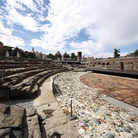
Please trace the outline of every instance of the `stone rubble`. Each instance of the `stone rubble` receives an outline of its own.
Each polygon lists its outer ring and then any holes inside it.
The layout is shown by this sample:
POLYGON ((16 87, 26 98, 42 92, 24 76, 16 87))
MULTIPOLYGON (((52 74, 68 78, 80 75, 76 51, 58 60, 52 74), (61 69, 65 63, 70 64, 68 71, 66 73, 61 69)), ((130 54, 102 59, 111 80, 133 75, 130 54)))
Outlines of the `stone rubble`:
POLYGON ((120 108, 118 108, 106 101, 102 98, 104 94, 98 92, 96 88, 92 88, 85 85, 81 83, 79 78, 80 76, 86 74, 83 72, 67 72, 63 73, 59 73, 55 78, 54 83, 58 85, 62 95, 57 95, 56 97, 62 109, 66 114, 70 114, 70 106, 71 98, 73 103, 72 109, 73 107, 73 114, 77 116, 77 119, 71 121, 81 135, 85 138, 134 138, 138 137, 138 117, 135 115, 120 108))

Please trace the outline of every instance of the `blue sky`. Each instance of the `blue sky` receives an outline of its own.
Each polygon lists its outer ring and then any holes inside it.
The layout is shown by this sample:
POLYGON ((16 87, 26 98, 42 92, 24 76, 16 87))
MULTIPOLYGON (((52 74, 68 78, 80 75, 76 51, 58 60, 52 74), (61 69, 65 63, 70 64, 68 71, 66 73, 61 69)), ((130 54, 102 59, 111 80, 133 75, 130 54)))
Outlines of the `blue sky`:
POLYGON ((48 54, 49 53, 55 54, 58 50, 63 54, 65 51, 70 54, 70 53, 75 52, 76 53, 81 50, 84 56, 94 56, 95 58, 102 57, 112 57, 113 55, 114 48, 120 49, 122 57, 123 56, 138 49, 138 10, 137 6, 138 4, 138 0, 86 0, 0 0, 0 41, 7 45, 15 47, 17 46, 21 48, 26 51, 31 51, 32 47, 37 51, 48 54), (21 39, 26 38, 28 39, 21 39))

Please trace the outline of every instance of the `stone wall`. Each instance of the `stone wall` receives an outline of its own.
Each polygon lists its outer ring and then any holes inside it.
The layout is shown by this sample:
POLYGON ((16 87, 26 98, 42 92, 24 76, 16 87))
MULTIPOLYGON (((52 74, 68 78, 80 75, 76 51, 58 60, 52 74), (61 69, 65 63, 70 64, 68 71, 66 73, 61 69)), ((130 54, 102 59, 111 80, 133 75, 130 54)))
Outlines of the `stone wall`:
POLYGON ((134 71, 138 71, 138 57, 136 58, 129 58, 119 59, 121 58, 115 59, 111 59, 113 60, 108 59, 104 60, 105 59, 101 60, 93 60, 93 61, 89 63, 88 68, 95 68, 108 69, 123 70, 134 71))

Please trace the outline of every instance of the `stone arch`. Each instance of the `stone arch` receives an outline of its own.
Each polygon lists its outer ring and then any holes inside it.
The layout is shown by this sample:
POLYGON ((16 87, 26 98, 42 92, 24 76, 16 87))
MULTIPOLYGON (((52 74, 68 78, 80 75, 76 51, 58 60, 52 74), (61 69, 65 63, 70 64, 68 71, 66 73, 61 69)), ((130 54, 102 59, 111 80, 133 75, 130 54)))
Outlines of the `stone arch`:
POLYGON ((111 62, 107 62, 106 65, 109 65, 110 63, 111 62))
POLYGON ((122 62, 120 62, 120 69, 123 70, 124 68, 124 63, 122 62))

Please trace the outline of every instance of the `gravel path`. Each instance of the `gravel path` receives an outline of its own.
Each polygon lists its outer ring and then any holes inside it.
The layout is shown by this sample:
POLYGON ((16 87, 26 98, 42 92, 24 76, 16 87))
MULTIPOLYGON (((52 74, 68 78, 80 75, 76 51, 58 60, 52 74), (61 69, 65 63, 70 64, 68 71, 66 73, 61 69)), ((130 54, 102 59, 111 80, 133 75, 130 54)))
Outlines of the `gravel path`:
POLYGON ((72 121, 80 134, 84 137, 89 138, 89 137, 96 138, 94 137, 103 138, 121 138, 134 138, 138 137, 138 119, 136 111, 134 111, 136 108, 132 111, 131 107, 126 104, 125 105, 118 101, 105 96, 105 95, 98 92, 98 90, 87 86, 80 82, 80 79, 79 79, 81 75, 86 74, 83 72, 69 72, 65 73, 60 73, 57 78, 56 76, 55 83, 56 85, 57 83, 63 95, 57 96, 57 99, 61 107, 67 115, 68 114, 70 113, 70 101, 72 98, 73 102, 73 114, 77 116, 78 119, 72 121), (131 112, 123 109, 120 107, 123 107, 131 110, 131 112))
POLYGON ((130 105, 126 103, 123 102, 111 97, 109 97, 105 95, 103 95, 102 98, 115 106, 119 108, 121 108, 131 113, 131 114, 135 114, 133 115, 138 116, 138 108, 130 105))

